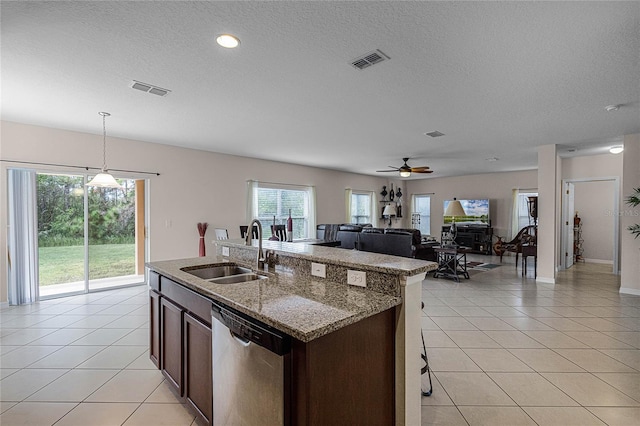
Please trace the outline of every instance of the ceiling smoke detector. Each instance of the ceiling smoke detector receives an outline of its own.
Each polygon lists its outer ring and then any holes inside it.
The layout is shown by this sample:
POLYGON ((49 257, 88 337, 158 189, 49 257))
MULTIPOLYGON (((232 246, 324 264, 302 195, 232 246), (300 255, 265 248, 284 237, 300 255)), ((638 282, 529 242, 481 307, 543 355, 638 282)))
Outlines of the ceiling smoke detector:
POLYGON ((611 112, 618 111, 621 105, 607 105, 609 106, 605 106, 605 110, 608 112, 611 112))
POLYGON ((131 88, 163 97, 172 91, 170 90, 161 88, 150 84, 137 81, 133 80, 130 86, 131 88))
POLYGON ((428 132, 424 133, 424 135, 429 136, 433 138, 444 136, 444 133, 443 133, 439 131, 431 131, 433 132, 428 132))
POLYGON ((379 50, 375 50, 357 58, 350 62, 352 66, 360 70, 364 69, 381 62, 390 59, 390 57, 379 50))

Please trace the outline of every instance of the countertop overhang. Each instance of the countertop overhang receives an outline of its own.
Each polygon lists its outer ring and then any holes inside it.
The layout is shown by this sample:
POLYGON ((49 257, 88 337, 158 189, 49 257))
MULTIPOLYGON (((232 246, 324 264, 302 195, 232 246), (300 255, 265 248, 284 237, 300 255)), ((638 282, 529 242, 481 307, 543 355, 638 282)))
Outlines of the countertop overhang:
MULTIPOLYGON (((303 342, 308 342, 358 321, 402 304, 403 298, 312 276, 307 271, 258 271, 269 278, 234 284, 216 284, 197 277, 183 270, 192 267, 212 265, 227 262, 244 263, 218 255, 211 256, 152 262, 146 264, 150 269, 210 299, 242 312, 303 342)), ((434 269, 437 265, 431 262, 336 248, 314 246, 309 244, 270 242, 265 241, 263 248, 285 255, 317 262, 329 263, 361 270, 366 269, 389 274, 389 280, 402 281, 401 277, 413 276, 434 269)), ((221 245, 249 249, 243 243, 226 239, 221 245)))

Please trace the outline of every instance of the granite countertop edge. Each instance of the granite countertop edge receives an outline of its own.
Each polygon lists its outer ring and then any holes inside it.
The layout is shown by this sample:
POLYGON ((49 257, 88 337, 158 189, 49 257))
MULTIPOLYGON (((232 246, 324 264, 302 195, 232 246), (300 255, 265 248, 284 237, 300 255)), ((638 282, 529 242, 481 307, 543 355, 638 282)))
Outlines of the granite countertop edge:
MULTIPOLYGON (((312 244, 293 242, 263 241, 263 250, 272 250, 278 253, 321 263, 329 263, 340 266, 357 269, 366 269, 372 271, 403 276, 411 276, 435 270, 439 266, 434 262, 425 261, 418 259, 408 258, 378 253, 331 247, 325 247, 312 244)), ((252 246, 246 246, 244 240, 240 239, 216 240, 217 245, 245 249, 251 247, 257 248, 257 240, 252 241, 252 246)))
POLYGON ((205 257, 149 262, 146 266, 152 270, 215 302, 224 304, 262 322, 303 342, 308 342, 386 310, 402 304, 402 298, 375 292, 352 288, 346 285, 323 280, 311 279, 307 277, 275 272, 267 273, 268 279, 238 284, 211 284, 180 269, 235 261, 216 256, 205 257), (300 307, 283 304, 284 308, 270 309, 259 309, 256 305, 256 294, 268 293, 268 291, 277 293, 275 300, 282 299, 286 300, 290 299, 302 302, 300 307), (325 297, 311 297, 308 290, 311 285, 320 286, 329 294, 325 297), (360 303, 348 303, 343 300, 346 292, 361 298, 360 303), (305 304, 310 304, 316 309, 311 312, 305 304))

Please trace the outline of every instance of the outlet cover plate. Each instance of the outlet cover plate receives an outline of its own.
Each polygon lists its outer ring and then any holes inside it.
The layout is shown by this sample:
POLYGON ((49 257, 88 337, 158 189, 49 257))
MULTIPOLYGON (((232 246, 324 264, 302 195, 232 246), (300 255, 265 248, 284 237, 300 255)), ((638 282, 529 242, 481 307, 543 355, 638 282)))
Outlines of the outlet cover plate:
POLYGON ((366 287, 366 272, 360 271, 347 270, 347 284, 362 287, 366 287))
POLYGON ((311 275, 317 277, 326 278, 326 265, 318 263, 312 263, 311 268, 311 275))

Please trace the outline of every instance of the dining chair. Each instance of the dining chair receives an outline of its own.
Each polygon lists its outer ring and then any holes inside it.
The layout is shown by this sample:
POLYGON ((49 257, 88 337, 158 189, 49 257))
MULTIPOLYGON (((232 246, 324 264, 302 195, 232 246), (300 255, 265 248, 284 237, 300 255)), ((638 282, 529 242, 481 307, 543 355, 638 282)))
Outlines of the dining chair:
MULTIPOLYGON (((240 230, 240 233, 242 238, 246 238, 248 227, 248 225, 241 225, 239 226, 240 230)), ((258 227, 256 226, 254 226, 252 230, 252 239, 258 239, 258 227)))
POLYGON ((214 228, 216 240, 226 240, 229 238, 227 229, 221 228, 214 228))
POLYGON ((286 229, 286 225, 271 225, 271 227, 272 235, 278 238, 279 241, 287 241, 286 229))

